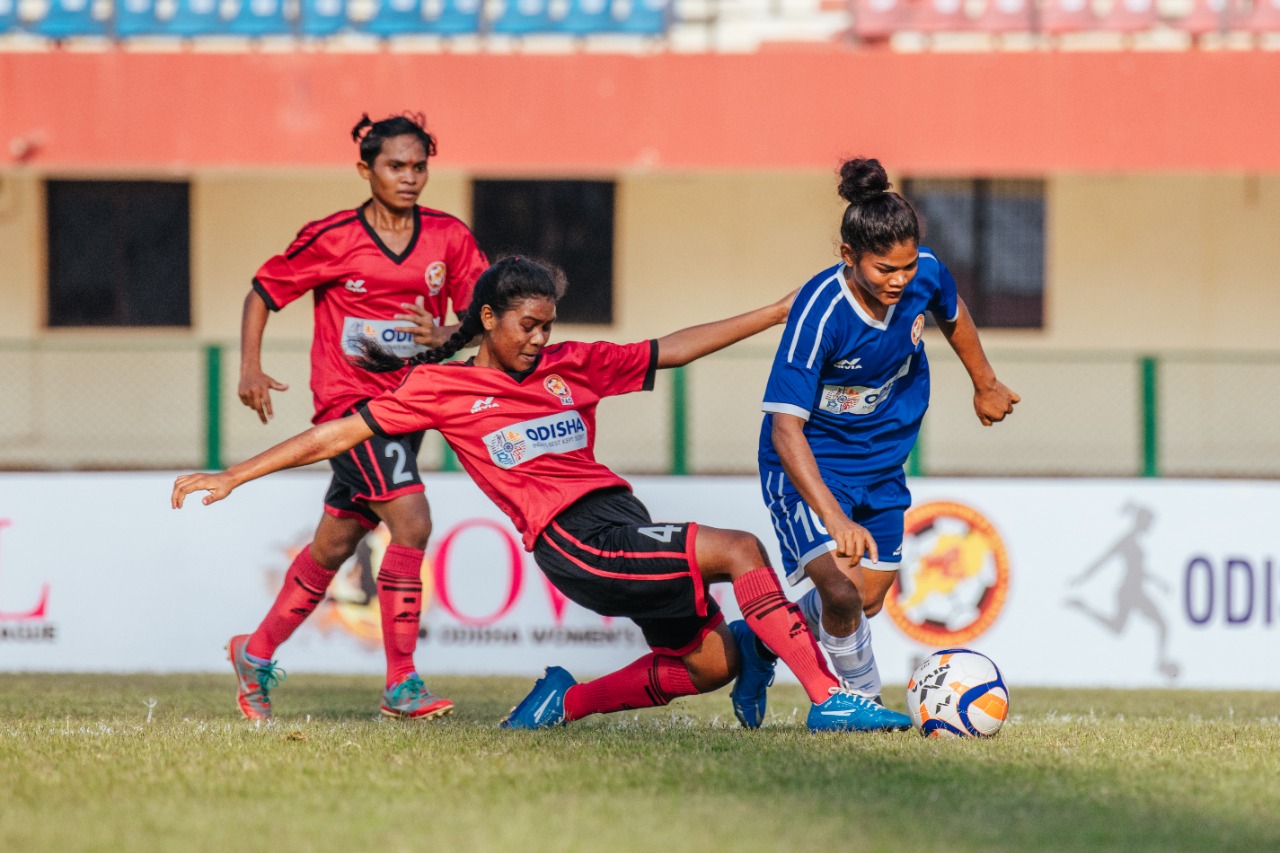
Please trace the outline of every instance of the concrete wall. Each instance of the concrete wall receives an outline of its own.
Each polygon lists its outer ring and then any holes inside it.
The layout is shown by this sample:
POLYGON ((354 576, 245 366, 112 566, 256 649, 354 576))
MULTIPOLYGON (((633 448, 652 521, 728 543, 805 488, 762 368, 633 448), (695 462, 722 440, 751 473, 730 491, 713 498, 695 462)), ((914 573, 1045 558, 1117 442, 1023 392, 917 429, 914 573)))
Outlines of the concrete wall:
MULTIPOLYGON (((1271 272, 1280 266, 1280 176, 1167 175, 1061 176, 1048 180, 1046 326, 1039 330, 986 330, 983 337, 1001 375, 1026 398, 1015 419, 994 430, 983 430, 972 416, 968 383, 940 336, 928 339, 937 377, 924 448, 927 469, 940 472, 1133 474, 1141 457, 1139 355, 1151 351, 1256 351, 1263 362, 1277 350, 1269 328, 1280 302, 1271 272)), ((0 393, 8 403, 0 417, 0 466, 154 466, 199 464, 203 457, 204 382, 202 344, 227 343, 222 390, 225 458, 239 459, 306 426, 310 413, 306 352, 312 313, 303 301, 271 317, 264 366, 292 389, 277 396, 277 420, 265 429, 235 396, 239 307, 260 261, 284 248, 301 225, 366 197, 352 170, 203 172, 192 178, 192 329, 159 331, 43 329, 44 227, 41 175, 0 171, 0 299, 0 393)), ((618 182, 615 324, 557 328, 561 338, 635 340, 764 304, 835 261, 840 206, 831 172, 624 173, 618 182)), ((1186 363, 1166 371, 1167 461, 1189 473, 1256 473, 1258 460, 1278 457, 1247 377, 1275 366, 1186 363), (1179 394, 1194 387, 1197 411, 1217 412, 1246 433, 1241 441, 1224 440, 1213 418, 1188 418, 1179 394)), ((753 467, 759 399, 776 331, 690 368, 690 464, 700 471, 743 471, 753 467)), ((619 400, 602 408, 601 457, 632 471, 665 471, 671 446, 667 377, 654 394, 619 400)), ((437 168, 423 202, 469 219, 470 175, 437 168)), ((429 442, 425 464, 438 462, 439 447, 429 442)))

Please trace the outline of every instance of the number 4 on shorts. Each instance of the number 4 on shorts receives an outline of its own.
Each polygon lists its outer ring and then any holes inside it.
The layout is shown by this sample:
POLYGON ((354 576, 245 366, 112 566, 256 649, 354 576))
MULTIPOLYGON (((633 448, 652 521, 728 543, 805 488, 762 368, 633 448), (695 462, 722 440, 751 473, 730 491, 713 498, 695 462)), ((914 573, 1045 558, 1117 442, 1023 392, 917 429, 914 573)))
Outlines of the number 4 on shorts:
POLYGON ((670 543, 673 535, 682 530, 682 526, 668 524, 662 526, 642 527, 638 528, 638 532, 662 543, 670 543))

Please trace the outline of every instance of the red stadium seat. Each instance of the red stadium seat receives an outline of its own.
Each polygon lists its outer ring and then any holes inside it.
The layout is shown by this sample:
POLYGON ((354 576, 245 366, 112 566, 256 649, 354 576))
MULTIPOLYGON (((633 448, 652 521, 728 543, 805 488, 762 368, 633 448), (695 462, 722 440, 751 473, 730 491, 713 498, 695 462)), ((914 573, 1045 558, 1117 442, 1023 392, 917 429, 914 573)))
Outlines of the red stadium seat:
POLYGON ((1151 30, 1158 23, 1158 15, 1154 0, 1114 0, 1111 9, 1101 20, 1102 29, 1112 32, 1131 33, 1151 30))
POLYGON ((987 0, 982 13, 976 19, 972 25, 977 29, 992 33, 1027 32, 1033 30, 1032 7, 1032 0, 987 0))
POLYGON ((1098 25, 1089 0, 1045 0, 1041 14, 1041 30, 1051 34, 1060 34, 1097 29, 1098 25))
POLYGON ((1267 33, 1280 32, 1280 0, 1253 0, 1253 7, 1249 14, 1240 21, 1243 28, 1253 33, 1267 33))
POLYGON ((912 28, 925 33, 956 32, 972 29, 972 21, 965 15, 963 0, 917 0, 912 28))
POLYGON ((1229 0, 1194 0, 1194 4, 1191 12, 1177 21, 1178 28, 1196 37, 1209 33, 1225 31, 1228 27, 1231 18, 1229 0))
POLYGON ((884 41, 897 32, 906 28, 910 15, 910 10, 907 5, 908 0, 853 0, 853 33, 861 41, 884 41))

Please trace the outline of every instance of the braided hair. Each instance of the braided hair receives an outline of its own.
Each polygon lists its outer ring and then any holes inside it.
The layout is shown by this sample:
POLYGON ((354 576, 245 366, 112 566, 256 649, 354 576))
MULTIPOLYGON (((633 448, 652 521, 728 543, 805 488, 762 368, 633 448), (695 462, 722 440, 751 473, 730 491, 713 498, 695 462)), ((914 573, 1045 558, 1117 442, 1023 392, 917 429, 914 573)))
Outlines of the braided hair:
POLYGON ((434 156, 437 152, 435 138, 425 130, 425 116, 421 113, 407 113, 389 117, 375 122, 365 113, 351 131, 352 140, 358 143, 361 160, 372 168, 385 140, 398 136, 407 135, 416 137, 424 147, 427 157, 434 156))
POLYGON ((562 271, 553 265, 521 256, 510 256, 496 262, 480 276, 475 285, 471 302, 458 329, 440 346, 420 353, 408 359, 403 359, 385 348, 375 339, 361 337, 353 342, 360 354, 350 359, 352 363, 366 370, 379 373, 396 371, 408 366, 439 363, 450 358, 484 331, 481 316, 482 309, 486 304, 500 317, 524 299, 545 298, 557 303, 565 292, 567 283, 562 271))
POLYGON ((842 241, 850 246, 856 258, 868 253, 883 255, 896 245, 909 240, 918 244, 921 236, 921 227, 916 211, 910 203, 898 193, 890 191, 892 186, 883 167, 878 160, 869 158, 856 158, 846 161, 840 168, 839 195, 849 203, 843 216, 840 232, 842 241))

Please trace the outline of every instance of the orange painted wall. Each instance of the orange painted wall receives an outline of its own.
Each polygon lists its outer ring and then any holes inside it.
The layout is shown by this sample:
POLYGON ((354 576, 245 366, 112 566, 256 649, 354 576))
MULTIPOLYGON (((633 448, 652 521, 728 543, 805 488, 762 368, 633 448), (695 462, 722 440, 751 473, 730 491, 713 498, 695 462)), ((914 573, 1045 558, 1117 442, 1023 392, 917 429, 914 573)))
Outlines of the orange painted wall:
POLYGON ((14 162, 12 139, 38 139, 30 166, 52 170, 331 166, 353 162, 353 147, 345 132, 366 109, 375 116, 407 108, 424 109, 441 140, 440 166, 490 173, 610 173, 622 170, 832 168, 843 154, 872 153, 897 170, 918 174, 1025 174, 1132 171, 1280 172, 1280 52, 894 54, 829 49, 742 55, 479 55, 374 53, 70 53, 62 51, 0 54, 0 167, 14 162))

